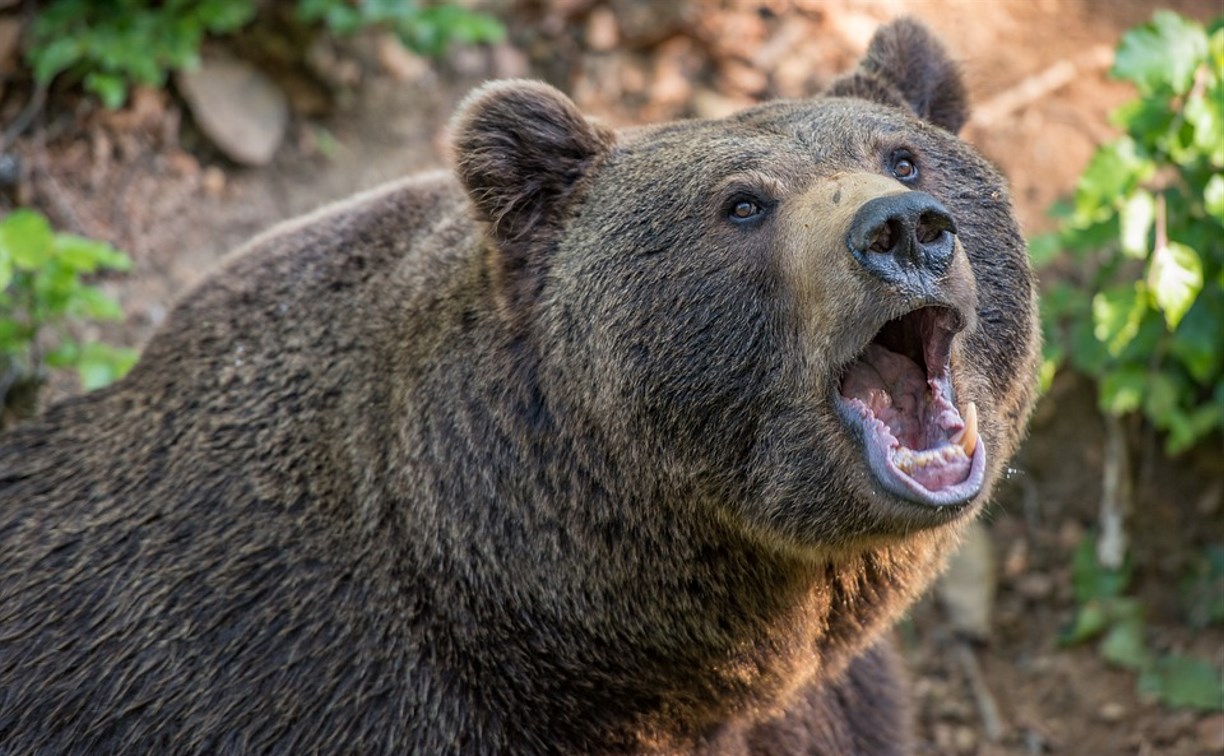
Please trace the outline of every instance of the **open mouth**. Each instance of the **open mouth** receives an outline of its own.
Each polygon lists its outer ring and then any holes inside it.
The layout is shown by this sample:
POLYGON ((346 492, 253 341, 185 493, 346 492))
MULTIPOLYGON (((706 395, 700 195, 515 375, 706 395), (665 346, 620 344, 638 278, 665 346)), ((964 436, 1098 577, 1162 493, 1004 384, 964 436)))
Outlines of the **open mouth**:
POLYGON ((961 327, 958 315, 948 307, 928 306, 887 322, 845 371, 840 386, 840 415, 861 437, 868 465, 877 481, 890 492, 916 503, 937 506, 961 504, 979 494, 984 480, 985 450, 977 431, 976 409, 972 402, 959 409, 954 402, 950 371, 951 339, 961 327))

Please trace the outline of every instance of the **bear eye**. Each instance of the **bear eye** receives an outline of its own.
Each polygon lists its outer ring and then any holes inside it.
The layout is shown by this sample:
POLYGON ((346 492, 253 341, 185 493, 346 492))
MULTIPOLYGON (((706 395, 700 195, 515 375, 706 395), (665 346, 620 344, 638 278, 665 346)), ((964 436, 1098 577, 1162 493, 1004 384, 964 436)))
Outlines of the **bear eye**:
POLYGON ((733 217, 740 219, 746 219, 751 217, 760 212, 760 207, 754 202, 747 200, 741 200, 735 204, 732 210, 733 217))
POLYGON ((899 180, 906 183, 911 183, 917 179, 919 174, 919 169, 911 155, 906 152, 900 152, 893 155, 890 161, 890 170, 893 176, 899 180))
POLYGON ((763 203, 752 198, 740 197, 732 200, 729 204, 727 213, 730 220, 736 223, 747 223, 759 219, 765 211, 763 203))

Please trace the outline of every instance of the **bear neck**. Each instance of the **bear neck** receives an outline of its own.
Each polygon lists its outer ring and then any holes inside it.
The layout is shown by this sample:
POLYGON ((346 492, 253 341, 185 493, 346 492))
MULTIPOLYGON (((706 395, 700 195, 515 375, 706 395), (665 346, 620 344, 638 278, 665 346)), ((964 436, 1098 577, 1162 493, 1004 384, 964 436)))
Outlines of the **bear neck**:
MULTIPOLYGON (((404 561, 442 580, 433 590, 429 621, 438 625, 439 657, 455 661, 445 675, 459 680, 484 727, 504 730, 520 741, 583 749, 591 744, 694 743, 708 727, 774 707, 801 689, 838 679, 853 655, 870 646, 938 571, 951 536, 939 532, 898 545, 879 545, 837 552, 796 553, 763 542, 718 514, 719 505, 696 493, 650 483, 623 462, 598 452, 605 444, 590 439, 591 429, 549 404, 521 344, 504 350, 452 351, 452 368, 466 374, 456 399, 417 407, 428 433, 473 435, 496 443, 463 445, 421 438, 421 449, 452 449, 453 459, 436 460, 427 469, 448 471, 444 477, 413 480, 410 497, 418 501, 448 503, 433 510, 410 509, 405 529, 412 551, 404 561)), ((449 396, 439 387, 424 386, 425 396, 449 396)))

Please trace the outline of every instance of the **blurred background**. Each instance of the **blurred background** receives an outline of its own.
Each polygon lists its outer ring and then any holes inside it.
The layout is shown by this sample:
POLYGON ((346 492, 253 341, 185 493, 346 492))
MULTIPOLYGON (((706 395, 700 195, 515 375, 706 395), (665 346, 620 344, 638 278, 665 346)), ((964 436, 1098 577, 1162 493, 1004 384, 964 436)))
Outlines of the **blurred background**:
POLYGON ((964 66, 975 112, 961 135, 1004 171, 1042 279, 1046 358, 1042 399, 1024 448, 979 527, 972 531, 941 583, 896 631, 912 672, 917 726, 922 754, 1224 754, 1224 92, 1224 7, 1216 0, 739 0, 650 3, 643 0, 584 0, 421 3, 390 0, 0 1, 0 427, 18 422, 47 403, 122 375, 180 293, 210 269, 224 252, 276 221, 411 172, 446 166, 446 119, 469 88, 490 77, 542 77, 570 94, 585 111, 615 126, 687 117, 719 117, 768 98, 813 96, 858 60, 878 24, 906 13, 930 24, 964 66))

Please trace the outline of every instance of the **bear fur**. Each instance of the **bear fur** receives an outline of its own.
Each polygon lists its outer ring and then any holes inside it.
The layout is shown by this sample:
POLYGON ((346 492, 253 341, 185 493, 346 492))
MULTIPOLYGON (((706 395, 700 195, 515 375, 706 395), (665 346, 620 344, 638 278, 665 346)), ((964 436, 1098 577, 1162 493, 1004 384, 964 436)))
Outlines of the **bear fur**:
POLYGON ((922 25, 903 19, 879 29, 862 64, 819 98, 768 103, 720 120, 686 121, 615 132, 583 117, 563 94, 539 82, 485 84, 461 105, 452 125, 455 171, 409 178, 280 226, 251 241, 181 300, 129 375, 112 386, 65 402, 0 438, 0 753, 566 753, 637 752, 901 754, 909 741, 904 683, 885 633, 937 573, 1021 439, 1032 403, 1037 350, 1033 279, 1003 179, 954 134, 968 115, 959 71, 922 25), (872 430, 837 409, 868 343, 923 307, 942 342, 957 407, 976 406, 981 452, 972 455, 972 495, 918 501, 886 486, 865 458, 872 430), (920 191, 931 201, 946 268, 907 268, 908 284, 885 281, 863 266, 880 262, 880 229, 851 255, 847 240, 868 201, 920 191))

